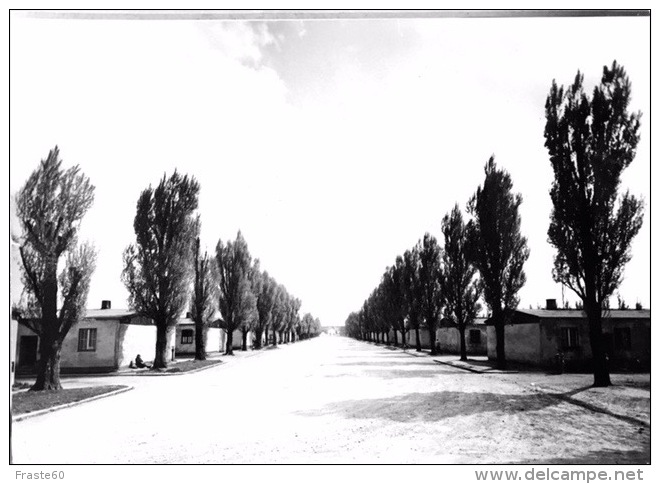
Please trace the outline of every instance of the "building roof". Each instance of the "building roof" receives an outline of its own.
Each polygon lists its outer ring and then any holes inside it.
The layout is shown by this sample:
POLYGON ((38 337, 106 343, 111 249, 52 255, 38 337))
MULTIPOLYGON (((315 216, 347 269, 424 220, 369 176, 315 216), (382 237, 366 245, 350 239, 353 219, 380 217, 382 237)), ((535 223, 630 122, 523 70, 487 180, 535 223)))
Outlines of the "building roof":
MULTIPOLYGON (((196 322, 192 319, 187 317, 186 318, 182 318, 178 319, 176 325, 178 326, 182 326, 189 325, 194 326, 196 322)), ((217 320, 213 321, 209 321, 207 324, 207 327, 212 328, 220 328, 220 321, 222 320, 217 320)))
MULTIPOLYGON (((542 320, 555 319, 567 319, 586 320, 586 314, 583 310, 573 309, 518 309, 513 312, 513 316, 508 324, 514 324, 537 323, 542 320)), ((643 309, 639 310, 633 309, 622 310, 616 309, 610 309, 603 316, 604 319, 650 319, 650 309, 643 309)), ((487 318, 486 324, 492 325, 491 318, 487 318)))
POLYGON ((137 312, 127 309, 87 309, 85 313, 84 319, 121 319, 121 318, 137 316, 137 312))
MULTIPOLYGON (((136 311, 125 309, 87 309, 84 314, 80 319, 80 321, 88 320, 109 321, 118 320, 122 323, 148 325, 153 324, 150 319, 138 317, 138 313, 136 311)), ((28 320, 36 322, 40 318, 28 318, 28 320)), ((58 307, 58 315, 60 310, 58 307)))
MULTIPOLYGON (((586 314, 583 310, 573 309, 558 309, 554 310, 542 309, 518 309, 516 312, 530 315, 545 319, 550 318, 559 318, 563 319, 570 318, 586 318, 586 314)), ((646 319, 650 318, 650 309, 644 309, 638 310, 632 309, 624 310, 610 309, 604 316, 605 318, 628 319, 646 319)))
MULTIPOLYGON (((439 327, 456 327, 456 324, 451 320, 447 318, 442 318, 440 322, 439 327)), ((486 323, 486 318, 482 317, 477 317, 467 326, 478 325, 485 325, 486 323)))

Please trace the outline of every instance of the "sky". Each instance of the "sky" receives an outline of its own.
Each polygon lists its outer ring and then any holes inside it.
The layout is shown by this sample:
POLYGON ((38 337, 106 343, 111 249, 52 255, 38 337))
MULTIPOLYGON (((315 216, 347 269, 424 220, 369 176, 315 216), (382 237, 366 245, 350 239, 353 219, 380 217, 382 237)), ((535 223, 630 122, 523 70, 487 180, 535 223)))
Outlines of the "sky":
MULTIPOLYGON (((80 238, 94 241, 99 256, 87 307, 100 307, 101 299, 110 299, 116 308, 127 307, 127 293, 120 280, 123 249, 135 240, 132 224, 139 193, 176 169, 193 176, 201 183, 202 244, 213 254, 218 240, 234 239, 241 229, 252 254, 271 275, 302 301, 301 313, 310 312, 325 325, 341 325, 378 284, 386 267, 428 232, 441 239, 441 219, 457 202, 462 210, 484 178, 484 166, 490 156, 512 175, 514 190, 522 194, 522 229, 532 253, 525 266, 528 281, 520 293, 521 307, 536 307, 550 297, 562 302, 562 288, 553 282, 551 273, 554 250, 547 242, 552 171, 543 137, 545 100, 553 79, 562 84, 571 84, 579 68, 590 93, 605 66, 616 60, 625 67, 632 82, 631 109, 644 113, 636 159, 623 175, 622 187, 646 200, 644 224, 632 247, 633 257, 619 291, 628 304, 650 306, 650 18, 501 18, 347 19, 259 21, 205 20, 97 20, 37 18, 15 10, 10 19, 10 197, 56 144, 66 167, 78 164, 96 187, 95 203, 82 221, 80 238)), ((565 299, 576 300, 566 289, 565 299)))

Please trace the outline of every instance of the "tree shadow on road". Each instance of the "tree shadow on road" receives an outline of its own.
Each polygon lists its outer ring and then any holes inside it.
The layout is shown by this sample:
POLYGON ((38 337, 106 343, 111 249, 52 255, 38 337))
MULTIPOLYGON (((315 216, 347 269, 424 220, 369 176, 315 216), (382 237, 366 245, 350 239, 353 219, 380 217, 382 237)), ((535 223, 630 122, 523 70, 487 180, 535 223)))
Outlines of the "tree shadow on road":
POLYGON ((549 395, 541 394, 526 394, 524 395, 443 391, 426 393, 412 393, 385 398, 352 400, 347 400, 327 405, 319 409, 300 411, 300 415, 312 417, 341 414, 346 418, 357 419, 372 419, 377 418, 386 419, 397 422, 412 422, 416 421, 435 422, 454 417, 483 413, 513 414, 528 411, 534 411, 558 404, 558 400, 549 395))
POLYGON ((438 373, 438 364, 431 362, 426 363, 411 359, 398 360, 392 361, 391 358, 385 361, 371 361, 364 359, 358 361, 350 362, 333 363, 332 366, 395 366, 399 367, 404 366, 419 366, 434 367, 438 373))
POLYGON ((550 458, 539 460, 532 460, 516 462, 511 462, 511 464, 533 465, 537 464, 560 465, 572 464, 579 465, 627 464, 649 464, 651 460, 650 443, 650 439, 643 444, 641 449, 624 450, 614 449, 604 449, 570 457, 562 457, 550 458))
POLYGON ((335 358, 340 359, 354 359, 377 358, 381 358, 386 359, 384 358, 390 359, 395 358, 398 356, 403 357, 407 356, 403 353, 399 355, 393 355, 392 353, 372 352, 367 353, 362 353, 347 355, 349 354, 343 355, 336 355, 335 358))
MULTIPOLYGON (((324 377, 329 378, 344 377, 355 378, 370 377, 386 379, 411 378, 434 378, 443 375, 451 374, 466 375, 466 372, 461 370, 444 370, 440 372, 434 367, 422 369, 412 369, 408 370, 400 369, 380 369, 376 368, 370 369, 363 369, 359 375, 352 373, 343 373, 324 375, 324 377)), ((380 366, 377 364, 372 365, 375 367, 380 366)))

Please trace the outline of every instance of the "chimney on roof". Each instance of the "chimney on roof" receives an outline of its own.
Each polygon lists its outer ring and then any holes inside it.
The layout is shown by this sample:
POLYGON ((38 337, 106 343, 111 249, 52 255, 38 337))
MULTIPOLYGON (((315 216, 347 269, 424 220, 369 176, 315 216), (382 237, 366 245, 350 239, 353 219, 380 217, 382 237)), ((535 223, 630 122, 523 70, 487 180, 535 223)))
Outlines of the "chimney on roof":
POLYGON ((109 300, 102 300, 102 304, 101 309, 103 310, 107 309, 111 309, 111 301, 109 300))
POLYGON ((192 319, 192 312, 187 312, 186 314, 186 318, 188 319, 192 319))
POLYGON ((557 303, 556 299, 552 298, 554 299, 546 299, 546 310, 557 310, 557 303))

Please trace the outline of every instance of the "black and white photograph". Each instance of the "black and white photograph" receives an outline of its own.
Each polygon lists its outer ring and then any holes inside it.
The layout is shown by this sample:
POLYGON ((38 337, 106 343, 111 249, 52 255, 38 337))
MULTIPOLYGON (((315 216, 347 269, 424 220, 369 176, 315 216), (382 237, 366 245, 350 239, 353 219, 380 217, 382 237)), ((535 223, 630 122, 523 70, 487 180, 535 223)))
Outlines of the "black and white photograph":
MULTIPOLYGON (((593 480, 651 480, 651 10, 13 10, 9 11, 8 240, 9 387, 8 460, 20 481, 20 472, 53 472, 63 480, 66 464, 450 464, 461 469, 465 481, 580 480, 578 468, 606 472, 593 480), (504 466, 517 474, 498 475, 504 466)), ((178 469, 189 480, 200 467, 178 469)))

